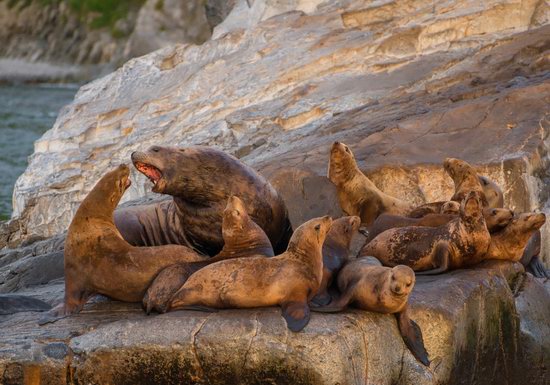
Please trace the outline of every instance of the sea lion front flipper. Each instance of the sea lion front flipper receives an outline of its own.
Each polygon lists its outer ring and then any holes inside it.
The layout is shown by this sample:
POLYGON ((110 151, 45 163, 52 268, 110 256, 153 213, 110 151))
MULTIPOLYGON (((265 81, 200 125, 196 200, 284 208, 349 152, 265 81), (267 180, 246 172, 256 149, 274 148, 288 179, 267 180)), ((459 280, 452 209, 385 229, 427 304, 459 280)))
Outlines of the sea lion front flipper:
POLYGON ((153 309, 159 313, 165 313, 168 309, 168 305, 173 295, 180 289, 190 276, 190 272, 188 266, 184 263, 171 265, 163 269, 155 278, 149 287, 143 299, 142 304, 146 314, 150 314, 153 309))
POLYGON ((294 332, 298 332, 302 330, 309 322, 310 318, 310 311, 309 307, 306 302, 290 301, 291 302, 286 302, 281 305, 282 311, 282 315, 286 322, 289 329, 294 332))
POLYGON ((311 300, 311 304, 316 306, 312 306, 312 307, 325 306, 329 304, 332 300, 332 298, 330 294, 329 294, 327 290, 322 291, 324 292, 320 292, 311 300))
POLYGON ((312 307, 311 310, 315 312, 332 313, 343 311, 347 306, 351 300, 353 296, 355 286, 357 282, 354 282, 348 286, 343 294, 339 298, 335 300, 333 299, 327 306, 319 307, 312 307))
POLYGON ((433 259, 435 263, 438 267, 434 269, 423 271, 415 272, 416 275, 434 275, 443 273, 449 270, 449 248, 447 242, 442 242, 437 244, 434 251, 434 255, 433 259))
POLYGON ((0 295, 0 315, 4 315, 13 314, 19 312, 36 311, 40 312, 50 310, 51 306, 47 303, 38 299, 31 297, 22 295, 8 294, 0 295))
POLYGON ((398 313, 395 313, 400 331, 404 342, 416 359, 426 366, 430 366, 430 363, 427 352, 424 345, 421 329, 414 321, 409 318, 407 308, 398 313))
POLYGON ((550 279, 550 273, 545 267, 538 256, 533 256, 528 264, 525 266, 526 270, 538 278, 545 278, 550 279))

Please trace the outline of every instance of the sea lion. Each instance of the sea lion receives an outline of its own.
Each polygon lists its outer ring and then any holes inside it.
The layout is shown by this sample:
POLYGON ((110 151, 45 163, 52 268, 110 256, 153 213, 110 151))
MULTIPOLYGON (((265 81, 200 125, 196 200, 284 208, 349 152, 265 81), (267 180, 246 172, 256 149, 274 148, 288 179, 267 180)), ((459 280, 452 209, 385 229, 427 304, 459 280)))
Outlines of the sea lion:
POLYGON ((273 257, 274 253, 272 246, 265 232, 250 218, 242 201, 237 196, 231 196, 223 213, 222 228, 222 234, 224 241, 224 246, 220 253, 216 256, 204 261, 177 264, 167 267, 160 272, 148 289, 143 299, 143 304, 147 314, 154 310, 160 313, 166 312, 169 300, 175 293, 184 284, 191 274, 210 264, 226 259, 256 256, 273 257))
POLYGON ((442 214, 454 214, 458 215, 460 211, 460 204, 459 202, 451 201, 445 201, 441 207, 440 212, 442 214))
POLYGON ((541 233, 538 229, 531 237, 528 242, 523 253, 522 257, 520 261, 525 268, 526 271, 529 272, 538 278, 545 278, 550 279, 550 271, 546 269, 539 256, 541 249, 541 233))
POLYGON ((253 169, 232 156, 214 148, 202 146, 193 146, 181 148, 153 146, 145 152, 135 151, 131 156, 134 166, 153 182, 153 192, 170 195, 173 199, 143 206, 137 206, 120 209, 115 212, 115 222, 123 237, 130 243, 137 246, 152 246, 168 244, 179 244, 194 248, 199 252, 213 256, 220 252, 223 246, 222 227, 222 214, 228 199, 232 195, 238 196, 243 200, 250 216, 266 232, 277 253, 284 251, 292 230, 284 201, 270 183, 253 169))
POLYGON ((50 310, 51 306, 47 303, 41 300, 34 298, 26 296, 13 294, 0 294, 0 315, 7 315, 16 313, 21 312, 36 311, 38 312, 50 310))
POLYGON ((342 209, 347 215, 354 216, 359 216, 363 225, 370 225, 380 214, 385 213, 404 215, 408 214, 413 208, 409 203, 391 196, 379 190, 369 178, 363 174, 358 167, 353 154, 347 145, 339 142, 334 142, 331 148, 328 169, 328 179, 336 186, 338 199, 342 209))
POLYGON ((373 256, 378 259, 386 266, 395 266, 401 264, 409 266, 418 274, 436 274, 479 262, 485 254, 489 246, 491 236, 487 229, 484 217, 482 213, 481 199, 479 191, 472 191, 466 196, 461 205, 460 215, 445 225, 437 227, 422 227, 412 226, 387 230, 380 234, 369 243, 364 246, 360 252, 360 256, 373 256))
POLYGON ((249 308, 281 305, 283 315, 289 329, 296 332, 304 328, 309 321, 310 313, 308 303, 319 289, 323 275, 322 246, 326 236, 330 229, 333 220, 328 216, 307 221, 298 228, 292 236, 286 253, 271 258, 259 257, 238 258, 220 261, 207 266, 193 274, 172 298, 169 310, 179 309, 194 305, 218 308, 249 308))
POLYGON ((331 302, 329 306, 322 308, 314 308, 313 311, 330 312, 342 311, 350 304, 360 309, 387 314, 394 314, 397 318, 399 330, 406 345, 415 357, 426 366, 430 364, 424 344, 421 330, 417 324, 409 318, 407 304, 409 295, 415 285, 415 273, 409 266, 399 265, 392 268, 382 266, 374 257, 363 257, 348 262, 341 270, 337 279, 338 285, 341 295, 337 300, 331 302))
MULTIPOLYGON (((65 297, 64 302, 52 310, 51 316, 64 316, 79 312, 90 297, 97 294, 101 294, 116 300, 128 302, 140 302, 153 279, 164 267, 180 262, 200 261, 207 259, 188 247, 176 245, 169 245, 154 247, 134 247, 123 239, 113 222, 113 213, 122 196, 131 183, 129 177, 129 167, 123 164, 103 176, 81 203, 69 227, 65 243, 64 255, 65 277, 65 297)), ((52 321, 44 318, 44 322, 52 321)))
MULTIPOLYGON (((452 220, 458 217, 458 215, 452 214, 428 214, 419 218, 414 218, 388 214, 381 214, 375 221, 368 231, 367 243, 383 232, 390 229, 412 226, 438 227, 446 224, 452 220)), ((511 210, 501 208, 497 209, 493 208, 484 208, 483 213, 488 231, 492 234, 504 228, 512 220, 514 215, 511 210)), ((457 204, 457 202, 451 202, 457 204)))
POLYGON ((493 259, 506 260, 514 262, 520 261, 524 255, 524 252, 529 241, 532 237, 544 224, 546 220, 545 214, 541 213, 522 213, 513 218, 508 225, 498 232, 491 235, 491 240, 486 254, 484 259, 493 259))
POLYGON ((328 289, 332 282, 334 277, 348 259, 350 250, 350 245, 353 237, 358 231, 360 224, 360 218, 356 216, 349 216, 334 220, 330 230, 326 238, 322 248, 323 260, 323 276, 320 287, 312 302, 318 305, 325 305, 329 303, 331 299, 328 289))
POLYGON ((499 186, 496 183, 485 176, 478 175, 479 180, 481 184, 486 198, 488 203, 488 207, 495 208, 504 208, 504 199, 503 192, 499 186))
POLYGON ((454 158, 446 158, 444 161, 443 166, 445 170, 452 179, 455 187, 455 192, 450 201, 462 202, 466 196, 468 194, 472 191, 478 192, 483 207, 488 207, 488 202, 482 185, 479 177, 474 168, 466 162, 462 160, 454 158))

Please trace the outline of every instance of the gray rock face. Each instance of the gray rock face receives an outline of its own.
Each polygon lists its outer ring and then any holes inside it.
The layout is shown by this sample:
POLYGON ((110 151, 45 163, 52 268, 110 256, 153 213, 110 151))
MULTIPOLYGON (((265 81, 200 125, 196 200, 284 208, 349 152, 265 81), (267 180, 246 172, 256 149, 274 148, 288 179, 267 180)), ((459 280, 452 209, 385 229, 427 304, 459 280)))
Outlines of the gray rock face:
POLYGON ((351 309, 341 314, 313 314, 310 324, 301 333, 292 333, 286 327, 279 309, 225 310, 215 313, 182 311, 146 317, 138 305, 104 301, 88 304, 81 314, 41 327, 35 325, 40 313, 20 313, 0 318, 0 378, 6 383, 20 383, 36 374, 42 383, 135 384, 157 383, 220 384, 236 383, 245 384, 442 384, 526 384, 545 384, 550 348, 548 312, 550 286, 523 274, 519 265, 496 262, 474 270, 457 271, 438 278, 419 278, 411 298, 412 316, 421 327, 432 364, 429 370, 418 363, 403 344, 394 317, 351 309), (524 279, 524 284, 517 284, 518 279, 524 279))

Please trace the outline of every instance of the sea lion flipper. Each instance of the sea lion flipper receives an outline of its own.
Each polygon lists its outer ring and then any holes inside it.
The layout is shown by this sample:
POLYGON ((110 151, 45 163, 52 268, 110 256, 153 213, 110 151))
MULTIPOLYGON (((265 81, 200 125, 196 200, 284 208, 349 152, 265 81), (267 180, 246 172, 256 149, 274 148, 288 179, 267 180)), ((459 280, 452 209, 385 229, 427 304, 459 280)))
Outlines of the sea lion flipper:
POLYGON ((414 321, 409 318, 406 307, 402 312, 395 313, 398 322, 398 326, 404 342, 416 359, 426 366, 430 366, 430 363, 427 352, 424 345, 421 329, 414 321))
POLYGON ((179 289, 180 289, 190 276, 190 270, 186 264, 181 263, 168 266, 162 270, 155 278, 147 290, 142 302, 143 307, 147 314, 150 314, 153 310, 159 313, 165 313, 168 309, 168 305, 170 300, 179 289))
POLYGON ((294 332, 298 332, 302 330, 308 323, 310 319, 310 311, 309 307, 306 302, 291 301, 281 304, 282 311, 282 315, 286 322, 289 329, 294 332))
POLYGON ((420 271, 415 273, 417 275, 434 275, 443 273, 449 270, 449 246, 447 242, 442 242, 437 244, 434 251, 433 258, 434 262, 438 267, 434 269, 424 271, 420 271))
POLYGON ((538 256, 533 256, 530 261, 526 266, 526 270, 538 278, 545 278, 550 279, 550 273, 545 267, 538 256))
POLYGON ((327 290, 322 291, 324 292, 319 292, 311 301, 312 307, 325 306, 329 304, 332 300, 332 298, 330 294, 329 294, 327 290))

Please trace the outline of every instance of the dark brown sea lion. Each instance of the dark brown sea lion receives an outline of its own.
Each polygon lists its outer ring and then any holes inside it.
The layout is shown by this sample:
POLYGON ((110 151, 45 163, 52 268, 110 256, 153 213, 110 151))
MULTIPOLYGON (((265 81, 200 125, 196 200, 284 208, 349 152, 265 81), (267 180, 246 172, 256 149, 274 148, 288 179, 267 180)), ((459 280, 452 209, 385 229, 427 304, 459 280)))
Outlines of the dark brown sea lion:
POLYGON ((336 186, 338 199, 342 209, 347 215, 360 217, 362 224, 369 226, 381 213, 387 213, 401 215, 407 215, 413 208, 409 203, 391 196, 379 190, 369 178, 363 174, 358 167, 353 154, 347 145, 339 142, 334 142, 331 148, 328 170, 328 179, 336 186))
POLYGON ((180 262, 202 261, 207 258, 184 246, 170 245, 154 247, 134 247, 123 239, 113 222, 113 213, 123 194, 130 185, 128 165, 122 165, 103 176, 80 205, 69 227, 65 243, 64 255, 65 275, 65 302, 53 309, 51 315, 56 316, 63 316, 79 312, 90 297, 97 294, 101 294, 116 300, 131 302, 140 302, 154 277, 165 267, 180 262))
POLYGON ((7 315, 16 313, 20 312, 37 311, 37 312, 50 310, 51 306, 47 303, 41 300, 34 298, 26 296, 13 294, 0 294, 0 315, 7 315))
POLYGON ((424 346, 421 330, 417 324, 409 318, 407 305, 409 295, 415 285, 415 273, 409 266, 399 265, 392 268, 382 266, 374 257, 364 257, 349 261, 338 274, 338 287, 341 293, 340 297, 325 308, 315 308, 314 311, 333 312, 344 310, 349 304, 360 309, 387 314, 395 314, 402 337, 406 345, 415 357, 426 366, 430 364, 426 350, 424 346))
MULTIPOLYGON (((459 216, 452 214, 428 214, 419 218, 414 218, 388 214, 381 214, 375 221, 368 231, 367 243, 383 232, 390 229, 412 226, 438 227, 446 224, 459 216)), ((483 214, 487 228, 491 234, 504 228, 512 220, 514 215, 511 210, 501 208, 497 209, 489 208, 483 208, 483 214)))
POLYGON ((266 233, 274 246, 276 252, 285 250, 292 231, 284 202, 270 183, 254 170, 234 157, 214 148, 202 146, 178 148, 153 146, 145 152, 134 152, 131 157, 135 167, 153 182, 153 192, 171 195, 174 199, 159 203, 142 206, 136 206, 118 210, 115 214, 115 222, 124 238, 133 245, 148 246, 171 244, 186 245, 211 256, 216 255, 223 248, 222 225, 222 214, 229 197, 233 195, 238 196, 243 200, 250 216, 266 233))
POLYGON ((249 308, 281 305, 282 314, 289 328, 293 331, 299 331, 309 323, 310 313, 308 303, 319 289, 323 275, 322 246, 326 236, 330 229, 332 222, 331 217, 326 217, 312 219, 297 228, 290 241, 286 252, 273 258, 257 257, 238 258, 220 261, 205 267, 192 275, 172 299, 170 309, 179 309, 195 305, 216 308, 249 308))
POLYGON ((532 235, 527 244, 523 253, 522 257, 520 261, 525 268, 526 271, 529 272, 538 278, 543 278, 550 279, 550 272, 544 265, 541 260, 539 256, 541 251, 541 233, 539 229, 532 235))
POLYGON ((484 259, 493 259, 506 260, 516 262, 521 260, 527 245, 532 236, 543 226, 546 220, 545 214, 541 213, 522 213, 513 218, 509 224, 500 231, 491 235, 491 241, 484 259))
POLYGON ((481 201, 479 192, 471 191, 463 201, 459 217, 452 220, 445 225, 437 227, 421 227, 413 226, 391 229, 380 234, 361 249, 360 256, 373 256, 378 259, 386 266, 407 265, 415 271, 425 274, 435 274, 477 263, 482 260, 489 246, 490 238, 482 211, 481 201))
POLYGON ((353 237, 358 231, 360 224, 360 218, 356 216, 349 216, 334 220, 330 230, 324 242, 322 251, 323 255, 323 276, 321 284, 316 296, 312 300, 313 303, 319 305, 325 305, 329 303, 331 299, 328 289, 332 283, 334 275, 339 271, 348 259, 350 251, 350 245, 353 237))
POLYGON ((237 196, 233 196, 228 199, 227 205, 223 213, 222 228, 222 233, 224 240, 224 246, 219 254, 205 261, 185 263, 169 266, 161 271, 150 286, 143 300, 144 308, 148 314, 153 310, 162 313, 166 312, 169 300, 187 280, 191 274, 210 264, 226 259, 254 256, 261 256, 270 257, 274 256, 274 251, 266 234, 248 215, 242 201, 237 196))

